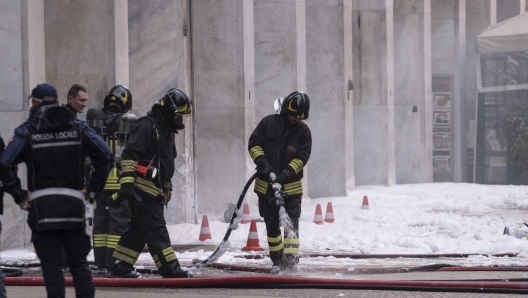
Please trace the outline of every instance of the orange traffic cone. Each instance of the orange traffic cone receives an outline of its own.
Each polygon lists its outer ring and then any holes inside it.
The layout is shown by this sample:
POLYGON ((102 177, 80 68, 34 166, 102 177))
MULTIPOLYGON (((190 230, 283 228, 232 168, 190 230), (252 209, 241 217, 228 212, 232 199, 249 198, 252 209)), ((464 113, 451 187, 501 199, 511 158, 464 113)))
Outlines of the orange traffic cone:
POLYGON ((240 223, 243 224, 250 223, 251 221, 249 207, 247 203, 245 203, 243 208, 243 212, 242 217, 240 223))
POLYGON ((242 248, 242 250, 249 251, 260 251, 264 249, 259 246, 259 241, 257 229, 255 220, 251 220, 251 223, 248 238, 246 247, 242 248))
POLYGON ((202 223, 200 231, 199 239, 200 241, 204 241, 208 239, 212 239, 211 237, 208 220, 207 215, 204 214, 202 219, 202 223))
POLYGON ((314 223, 319 224, 323 224, 323 219, 322 212, 320 204, 317 204, 316 209, 315 215, 313 221, 314 223))
POLYGON ((371 209, 369 207, 368 199, 367 196, 364 196, 363 199, 362 205, 362 209, 367 210, 371 209))
POLYGON ((334 221, 334 217, 333 210, 331 202, 328 202, 326 210, 326 212, 324 221, 329 223, 333 223, 334 221))

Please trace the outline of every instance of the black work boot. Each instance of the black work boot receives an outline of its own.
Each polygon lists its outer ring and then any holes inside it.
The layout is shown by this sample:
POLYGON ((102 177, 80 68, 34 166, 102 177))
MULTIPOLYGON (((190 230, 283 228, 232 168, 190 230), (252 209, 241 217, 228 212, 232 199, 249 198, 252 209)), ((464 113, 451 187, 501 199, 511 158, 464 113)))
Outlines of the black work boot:
POLYGON ((159 269, 159 274, 164 278, 188 278, 193 277, 193 274, 189 271, 183 270, 180 265, 178 261, 173 262, 167 264, 163 266, 159 269))
POLYGON ((107 275, 108 278, 140 278, 141 274, 136 272, 133 266, 128 264, 121 261, 116 261, 116 262, 113 267, 109 269, 106 275, 107 275))
POLYGON ((281 249, 280 251, 274 252, 270 252, 270 259, 271 259, 273 264, 271 269, 271 273, 272 275, 276 275, 281 273, 282 262, 283 256, 283 252, 281 249))
POLYGON ((298 272, 298 269, 297 264, 299 260, 297 256, 292 254, 285 254, 283 257, 280 267, 281 271, 287 273, 294 273, 298 272))

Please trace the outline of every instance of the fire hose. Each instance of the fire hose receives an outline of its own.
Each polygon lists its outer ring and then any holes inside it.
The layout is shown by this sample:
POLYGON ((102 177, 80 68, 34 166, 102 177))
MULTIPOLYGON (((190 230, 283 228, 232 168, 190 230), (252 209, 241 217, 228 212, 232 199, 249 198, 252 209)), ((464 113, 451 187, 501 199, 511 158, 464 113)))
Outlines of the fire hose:
MULTIPOLYGON (((528 293, 528 282, 492 281, 432 281, 418 280, 414 281, 402 280, 362 280, 330 279, 290 276, 260 276, 241 276, 215 277, 184 279, 159 279, 93 278, 96 287, 155 287, 178 288, 301 288, 336 289, 358 289, 381 290, 424 291, 459 292, 498 293, 528 293)), ((6 286, 44 286, 44 278, 20 277, 5 277, 6 286)), ((65 278, 66 286, 73 286, 73 278, 65 278)))
POLYGON ((235 224, 235 219, 240 216, 239 211, 243 201, 246 193, 249 187, 258 174, 254 173, 249 179, 246 183, 239 198, 234 212, 233 213, 230 223, 224 236, 220 244, 216 248, 211 255, 202 261, 196 264, 192 268, 197 269, 201 267, 206 266, 217 260, 220 256, 221 257, 226 250, 227 249, 226 244, 230 235, 232 231, 238 228, 238 224, 240 221, 240 217, 238 220, 235 224))

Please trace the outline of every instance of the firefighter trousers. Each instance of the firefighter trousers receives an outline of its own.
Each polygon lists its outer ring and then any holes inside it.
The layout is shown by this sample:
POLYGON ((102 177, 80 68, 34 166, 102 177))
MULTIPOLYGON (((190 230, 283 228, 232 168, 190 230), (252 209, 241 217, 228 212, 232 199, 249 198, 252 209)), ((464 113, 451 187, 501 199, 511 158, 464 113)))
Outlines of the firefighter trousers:
POLYGON ((160 273, 163 277, 172 275, 175 268, 180 266, 171 244, 164 216, 164 205, 158 200, 137 189, 136 193, 141 197, 141 203, 134 199, 129 200, 131 215, 131 219, 126 230, 121 237, 114 251, 113 257, 120 261, 120 266, 132 270, 136 261, 146 244, 153 259, 160 273))
POLYGON ((103 193, 97 199, 96 197, 97 207, 94 211, 93 242, 95 264, 100 268, 110 268, 113 264, 114 261, 112 257, 115 248, 121 236, 126 230, 130 217, 130 212, 128 200, 123 200, 116 206, 107 206, 107 201, 112 194, 110 193, 103 193))

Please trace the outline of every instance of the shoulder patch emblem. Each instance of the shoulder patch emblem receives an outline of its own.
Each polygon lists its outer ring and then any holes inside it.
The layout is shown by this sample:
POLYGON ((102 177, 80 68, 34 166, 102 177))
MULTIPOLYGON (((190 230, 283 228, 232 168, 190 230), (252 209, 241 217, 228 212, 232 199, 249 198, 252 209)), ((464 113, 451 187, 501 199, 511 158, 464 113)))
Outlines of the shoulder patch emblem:
POLYGON ((295 152, 297 152, 297 149, 292 145, 290 145, 287 147, 289 152, 297 153, 295 152))

